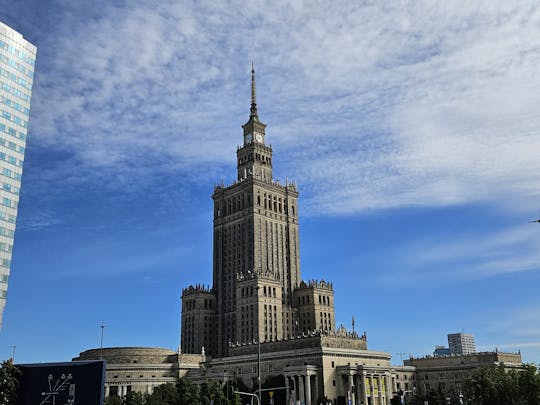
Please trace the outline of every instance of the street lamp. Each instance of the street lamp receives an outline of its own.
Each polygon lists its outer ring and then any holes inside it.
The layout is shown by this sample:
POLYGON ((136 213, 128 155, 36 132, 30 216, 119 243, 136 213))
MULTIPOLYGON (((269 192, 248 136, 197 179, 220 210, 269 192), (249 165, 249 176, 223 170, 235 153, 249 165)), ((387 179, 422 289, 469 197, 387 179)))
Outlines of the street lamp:
POLYGON ((103 358, 102 354, 103 348, 103 338, 105 325, 100 325, 101 331, 100 349, 100 360, 104 359, 103 358))
POLYGON ((258 389, 259 399, 261 395, 261 362, 260 333, 260 322, 259 313, 260 309, 259 302, 259 292, 260 286, 256 286, 257 296, 257 372, 258 374, 257 378, 258 382, 258 389))

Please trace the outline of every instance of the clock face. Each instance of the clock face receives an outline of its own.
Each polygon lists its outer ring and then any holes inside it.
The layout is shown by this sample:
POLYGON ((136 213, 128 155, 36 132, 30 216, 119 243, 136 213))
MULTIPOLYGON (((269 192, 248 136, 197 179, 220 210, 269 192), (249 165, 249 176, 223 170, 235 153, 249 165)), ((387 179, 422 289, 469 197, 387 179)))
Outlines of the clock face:
POLYGON ((261 134, 260 133, 256 133, 256 138, 257 142, 262 142, 262 138, 263 139, 261 134))
POLYGON ((253 138, 251 133, 248 133, 245 138, 246 142, 247 143, 251 143, 251 142, 253 138))

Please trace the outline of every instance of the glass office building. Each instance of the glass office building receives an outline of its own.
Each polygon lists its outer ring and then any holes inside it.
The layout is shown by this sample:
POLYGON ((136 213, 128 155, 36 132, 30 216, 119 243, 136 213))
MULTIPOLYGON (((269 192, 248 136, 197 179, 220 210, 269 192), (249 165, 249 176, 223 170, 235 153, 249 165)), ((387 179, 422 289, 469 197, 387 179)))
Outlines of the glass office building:
POLYGON ((16 221, 20 190, 28 125, 30 104, 36 53, 36 47, 24 39, 22 35, 0 22, 0 328, 6 302, 16 221))

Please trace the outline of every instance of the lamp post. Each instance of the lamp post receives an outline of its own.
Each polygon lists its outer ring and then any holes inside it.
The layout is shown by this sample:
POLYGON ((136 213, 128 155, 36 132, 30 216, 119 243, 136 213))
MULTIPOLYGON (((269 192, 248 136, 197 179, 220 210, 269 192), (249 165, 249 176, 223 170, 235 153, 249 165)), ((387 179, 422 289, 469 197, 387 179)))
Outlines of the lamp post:
POLYGON ((100 325, 101 331, 100 349, 100 360, 104 359, 103 358, 102 354, 103 346, 103 338, 105 325, 100 325))
POLYGON ((258 399, 260 398, 261 394, 261 356, 260 339, 261 341, 260 325, 259 310, 260 312, 259 299, 259 292, 260 286, 256 286, 257 296, 257 369, 258 391, 258 395, 259 395, 258 399))

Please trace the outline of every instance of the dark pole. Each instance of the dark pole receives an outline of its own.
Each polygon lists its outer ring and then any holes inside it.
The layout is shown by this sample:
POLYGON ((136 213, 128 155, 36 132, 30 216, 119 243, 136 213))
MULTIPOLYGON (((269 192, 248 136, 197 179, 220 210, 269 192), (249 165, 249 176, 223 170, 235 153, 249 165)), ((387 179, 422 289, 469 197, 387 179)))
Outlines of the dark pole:
POLYGON ((258 380, 258 395, 259 405, 260 405, 260 400, 262 392, 261 391, 261 358, 260 337, 261 339, 260 332, 260 328, 259 309, 260 311, 259 304, 259 291, 260 287, 258 286, 256 287, 257 295, 257 343, 258 347, 257 356, 257 360, 258 366, 257 364, 258 380))
POLYGON ((100 350, 100 360, 104 359, 103 358, 102 354, 103 346, 103 338, 105 325, 101 325, 101 333, 100 350))

